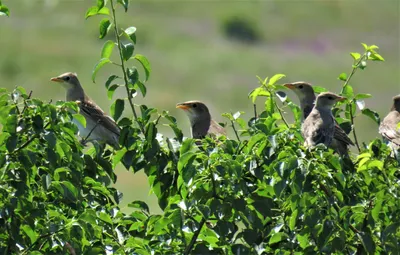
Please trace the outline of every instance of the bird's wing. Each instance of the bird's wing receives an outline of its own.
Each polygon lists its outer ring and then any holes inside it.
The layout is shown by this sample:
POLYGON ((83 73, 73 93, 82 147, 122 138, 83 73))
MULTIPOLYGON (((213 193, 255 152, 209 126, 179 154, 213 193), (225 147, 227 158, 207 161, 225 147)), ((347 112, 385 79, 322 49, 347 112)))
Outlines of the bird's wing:
POLYGON ((80 102, 79 104, 81 112, 85 114, 86 116, 90 118, 95 122, 99 121, 99 125, 100 124, 107 129, 115 134, 119 136, 120 134, 120 129, 113 119, 109 116, 105 114, 103 110, 91 101, 87 101, 85 102, 80 102))
POLYGON ((379 127, 379 133, 385 137, 387 139, 397 145, 400 145, 400 131, 397 127, 397 126, 400 121, 400 113, 393 111, 388 114, 381 123, 379 127))
POLYGON ((333 136, 332 135, 332 130, 331 130, 327 128, 320 128, 315 130, 312 136, 312 141, 313 139, 314 144, 318 144, 322 143, 328 146, 329 145, 331 144, 333 136))
POLYGON ((354 144, 351 139, 350 139, 342 128, 338 125, 336 121, 335 120, 334 137, 335 139, 344 143, 347 145, 353 145, 354 147, 354 144))
POLYGON ((215 134, 218 135, 225 135, 226 137, 226 130, 216 122, 213 120, 211 120, 210 125, 208 132, 209 133, 215 134))

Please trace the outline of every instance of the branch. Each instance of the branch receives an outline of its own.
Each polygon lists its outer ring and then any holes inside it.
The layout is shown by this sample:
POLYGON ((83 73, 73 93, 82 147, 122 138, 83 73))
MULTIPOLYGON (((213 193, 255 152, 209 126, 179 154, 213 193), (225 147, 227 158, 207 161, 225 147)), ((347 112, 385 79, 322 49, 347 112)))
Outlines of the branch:
POLYGON ((240 142, 241 142, 240 138, 234 124, 233 120, 231 120, 232 127, 236 136, 237 140, 240 142))
POLYGON ((137 122, 142 133, 145 134, 145 132, 144 127, 143 127, 141 122, 138 121, 138 119, 136 111, 132 100, 132 96, 129 90, 128 86, 129 82, 128 81, 128 77, 126 71, 125 64, 122 52, 121 43, 120 38, 118 32, 117 21, 115 13, 114 1, 112 0, 110 2, 111 4, 112 14, 114 22, 114 30, 120 57, 121 63, 121 68, 123 73, 126 91, 128 96, 128 100, 134 116, 136 122, 137 122))
MULTIPOLYGON (((367 52, 365 52, 353 66, 352 70, 350 74, 347 78, 345 82, 342 87, 341 93, 339 94, 343 94, 344 89, 349 83, 349 82, 357 70, 362 61, 367 58, 367 52)), ((353 101, 351 101, 350 104, 350 115, 352 127, 353 134, 356 146, 359 152, 361 152, 361 150, 358 141, 354 124, 354 117, 352 113, 352 107, 353 101)))
POLYGON ((194 246, 195 243, 200 233, 202 228, 206 221, 205 217, 204 219, 203 217, 201 221, 200 221, 198 229, 197 229, 192 238, 189 244, 189 246, 187 246, 183 254, 184 255, 189 255, 194 246))

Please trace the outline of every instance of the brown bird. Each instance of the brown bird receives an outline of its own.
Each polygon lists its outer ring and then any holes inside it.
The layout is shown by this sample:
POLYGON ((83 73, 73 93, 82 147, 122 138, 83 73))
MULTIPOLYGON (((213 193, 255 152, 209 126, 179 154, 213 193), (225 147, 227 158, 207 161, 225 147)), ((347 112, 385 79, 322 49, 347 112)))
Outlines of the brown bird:
POLYGON ((208 134, 222 135, 226 135, 224 128, 217 123, 212 119, 208 109, 206 105, 199 101, 188 101, 186 102, 177 104, 176 107, 177 108, 184 110, 187 114, 189 118, 191 126, 191 130, 192 138, 198 139, 202 139, 208 134))
POLYGON ((59 75, 61 76, 51 78, 51 81, 60 83, 66 90, 66 101, 76 101, 80 108, 80 114, 84 116, 86 120, 86 127, 83 127, 79 122, 74 119, 73 121, 78 127, 80 136, 87 141, 91 141, 95 140, 101 143, 106 143, 117 149, 119 146, 120 129, 113 119, 109 116, 105 114, 103 110, 92 100, 86 95, 78 79, 76 74, 70 72, 59 75))
POLYGON ((332 108, 336 102, 345 100, 345 98, 330 92, 324 92, 317 97, 315 105, 310 113, 304 121, 302 127, 302 134, 305 140, 305 145, 308 147, 312 147, 323 142, 327 147, 331 146, 335 131, 335 120, 332 113, 332 108))
MULTIPOLYGON (((312 85, 306 82, 301 81, 297 82, 284 84, 284 86, 294 91, 298 97, 300 101, 300 107, 302 111, 302 122, 306 119, 313 109, 316 98, 312 85)), ((351 145, 353 146, 354 144, 341 127, 340 127, 335 120, 334 133, 333 139, 330 146, 333 149, 342 156, 348 156, 348 146, 351 145)))
POLYGON ((400 147, 400 131, 399 127, 400 119, 400 95, 396 95, 398 96, 393 97, 393 104, 390 111, 386 117, 384 118, 379 127, 379 133, 390 142, 390 146, 395 153, 400 147))

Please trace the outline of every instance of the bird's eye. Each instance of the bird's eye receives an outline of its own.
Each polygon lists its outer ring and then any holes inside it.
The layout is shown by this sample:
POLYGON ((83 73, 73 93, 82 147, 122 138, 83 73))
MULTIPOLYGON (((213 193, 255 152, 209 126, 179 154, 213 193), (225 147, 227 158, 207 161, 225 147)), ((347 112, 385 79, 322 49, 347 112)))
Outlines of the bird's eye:
POLYGON ((67 75, 64 79, 67 81, 71 80, 70 79, 69 75, 68 77, 67 75))
POLYGON ((195 108, 197 107, 197 104, 194 104, 192 105, 194 109, 195 108))
POLYGON ((303 88, 303 85, 301 85, 297 86, 301 89, 303 88))
POLYGON ((328 97, 329 100, 332 100, 335 99, 331 96, 328 97))

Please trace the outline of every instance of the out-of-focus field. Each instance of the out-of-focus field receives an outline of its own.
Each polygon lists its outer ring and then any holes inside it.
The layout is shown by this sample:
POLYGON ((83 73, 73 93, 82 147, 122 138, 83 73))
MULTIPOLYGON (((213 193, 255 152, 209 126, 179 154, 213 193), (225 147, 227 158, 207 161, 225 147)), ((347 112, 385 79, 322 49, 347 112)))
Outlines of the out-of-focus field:
MULTIPOLYGON (((370 93, 375 97, 366 100, 366 106, 375 110, 384 117, 390 107, 392 97, 400 92, 400 2, 396 0, 364 1, 353 0, 265 1, 205 1, 168 1, 131 1, 130 9, 126 15, 120 7, 118 15, 120 26, 137 26, 137 39, 136 52, 147 56, 152 66, 152 73, 148 84, 148 94, 146 98, 136 98, 136 102, 169 111, 176 116, 187 136, 189 126, 186 116, 174 108, 177 102, 195 99, 205 101, 217 121, 224 121, 220 113, 241 110, 251 114, 252 107, 247 95, 250 90, 258 85, 256 75, 264 77, 279 73, 287 74, 284 82, 304 80, 339 93, 342 84, 337 78, 341 72, 350 73, 352 62, 349 52, 362 50, 361 42, 380 46, 380 53, 387 61, 370 63, 366 69, 357 73, 351 82, 356 92, 370 93), (224 32, 224 23, 237 16, 249 23, 260 36, 260 41, 253 43, 242 43, 228 38, 224 32)), ((106 100, 105 80, 111 72, 119 72, 112 66, 101 69, 95 85, 90 80, 92 68, 99 59, 102 46, 105 41, 98 39, 98 25, 100 16, 84 20, 86 9, 96 1, 62 0, 2 0, 9 7, 11 14, 10 18, 0 17, 0 87, 11 89, 18 84, 33 92, 33 97, 55 101, 64 99, 64 89, 49 81, 50 77, 69 71, 77 72, 81 81, 87 92, 108 113, 111 101, 106 100)), ((138 199, 148 202, 153 213, 159 211, 156 199, 148 194, 149 188, 146 176, 141 172, 134 174, 119 167, 117 171, 119 179, 116 185, 124 194, 124 203, 138 199)), ((366 142, 378 136, 376 124, 362 115, 355 122, 360 141, 366 142)), ((122 90, 115 94, 115 98, 125 96, 122 90)), ((165 130, 167 135, 172 133, 165 130)))

